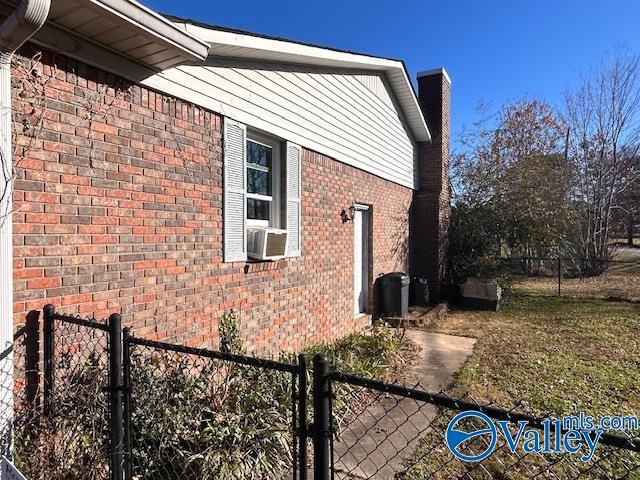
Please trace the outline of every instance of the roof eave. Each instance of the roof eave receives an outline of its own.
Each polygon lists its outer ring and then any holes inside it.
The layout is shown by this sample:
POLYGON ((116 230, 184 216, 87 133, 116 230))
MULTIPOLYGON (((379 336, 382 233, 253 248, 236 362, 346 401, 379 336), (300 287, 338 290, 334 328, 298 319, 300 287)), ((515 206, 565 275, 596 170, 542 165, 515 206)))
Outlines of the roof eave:
POLYGON ((150 35, 154 36, 161 42, 182 52, 186 59, 196 61, 208 58, 209 44, 152 10, 134 0, 84 0, 89 4, 121 20, 150 35))
POLYGON ((212 56, 237 58, 330 67, 380 71, 385 73, 394 92, 410 129, 416 141, 423 142, 432 140, 430 134, 404 63, 398 60, 372 56, 267 37, 232 31, 209 28, 177 20, 177 24, 195 36, 207 42, 210 47, 209 54, 212 56))

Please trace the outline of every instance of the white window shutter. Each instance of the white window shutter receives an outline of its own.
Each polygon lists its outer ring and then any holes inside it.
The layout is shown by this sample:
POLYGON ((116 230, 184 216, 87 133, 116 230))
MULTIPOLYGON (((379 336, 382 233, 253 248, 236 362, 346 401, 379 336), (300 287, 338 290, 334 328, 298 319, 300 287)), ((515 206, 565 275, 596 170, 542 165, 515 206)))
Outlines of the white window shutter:
POLYGON ((223 189, 223 204, 224 262, 247 261, 246 232, 246 168, 245 164, 246 154, 246 125, 224 118, 224 147, 223 170, 224 182, 223 189))
POLYGON ((302 148, 287 141, 286 146, 286 213, 288 237, 287 250, 287 257, 293 257, 300 256, 302 243, 301 236, 301 198, 302 194, 301 171, 301 166, 302 148))

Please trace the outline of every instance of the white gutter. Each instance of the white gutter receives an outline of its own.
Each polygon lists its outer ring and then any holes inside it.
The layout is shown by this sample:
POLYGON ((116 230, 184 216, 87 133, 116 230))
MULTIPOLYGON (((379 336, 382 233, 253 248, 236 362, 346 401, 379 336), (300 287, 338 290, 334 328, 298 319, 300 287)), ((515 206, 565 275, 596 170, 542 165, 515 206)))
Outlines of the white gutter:
POLYGON ((13 412, 13 356, 10 352, 13 340, 13 260, 12 237, 12 220, 11 216, 13 184, 12 153, 12 116, 11 93, 11 60, 14 52, 30 38, 46 21, 52 0, 21 0, 16 10, 8 16, 0 26, 0 207, 0 386, 0 435, 4 438, 10 438, 13 412))

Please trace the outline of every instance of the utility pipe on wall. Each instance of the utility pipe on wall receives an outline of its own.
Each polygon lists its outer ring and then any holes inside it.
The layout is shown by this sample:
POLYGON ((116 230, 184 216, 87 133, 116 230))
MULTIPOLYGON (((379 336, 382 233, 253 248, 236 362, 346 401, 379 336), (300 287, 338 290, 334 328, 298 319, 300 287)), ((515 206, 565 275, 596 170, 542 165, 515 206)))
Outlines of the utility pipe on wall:
POLYGON ((10 438, 13 412, 13 356, 11 352, 13 337, 13 269, 12 230, 12 194, 13 190, 12 147, 11 69, 11 60, 14 52, 42 27, 48 16, 51 0, 21 0, 15 11, 10 14, 0 26, 0 353, 0 426, 0 434, 4 440, 10 438))

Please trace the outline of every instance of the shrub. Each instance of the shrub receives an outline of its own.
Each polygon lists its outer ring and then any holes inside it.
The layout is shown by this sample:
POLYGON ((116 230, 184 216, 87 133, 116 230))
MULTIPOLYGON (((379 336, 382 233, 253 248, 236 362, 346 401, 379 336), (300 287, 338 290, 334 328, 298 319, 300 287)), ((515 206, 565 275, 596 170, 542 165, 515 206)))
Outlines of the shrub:
MULTIPOLYGON (((181 353, 162 351, 134 345, 131 352, 132 406, 132 450, 130 455, 135 480, 160 480, 177 478, 210 480, 222 478, 231 480, 248 478, 277 479, 285 477, 292 467, 292 397, 291 374, 181 353)), ((53 416, 47 419, 31 410, 24 423, 15 431, 16 463, 31 480, 73 480, 102 479, 108 476, 109 409, 108 394, 104 388, 108 378, 105 359, 92 356, 89 360, 66 371, 64 381, 57 384, 58 402, 53 416)), ((369 377, 385 378, 402 359, 402 339, 394 330, 380 326, 363 333, 354 333, 336 342, 313 345, 306 351, 311 355, 321 351, 327 353, 332 364, 342 370, 369 377)), ((339 419, 358 411, 358 402, 363 400, 360 392, 352 391, 345 386, 338 386, 339 397, 334 408, 335 417, 339 419)), ((244 350, 237 328, 237 316, 228 316, 220 331, 227 351, 235 354, 244 350)), ((296 357, 291 353, 282 353, 279 360, 292 363, 296 357)))
POLYGON ((290 377, 283 373, 185 355, 135 351, 133 364, 132 377, 135 381, 133 398, 132 423, 134 427, 133 452, 134 472, 145 479, 160 479, 170 477, 208 479, 281 478, 291 464, 291 394, 290 377))
POLYGON ((31 480, 82 480, 107 478, 109 469, 108 461, 109 417, 108 394, 104 388, 108 378, 105 358, 93 353, 85 362, 79 365, 70 365, 67 376, 61 373, 66 371, 61 367, 53 401, 53 411, 50 417, 44 416, 36 405, 22 403, 16 404, 14 438, 14 460, 17 467, 31 480))
MULTIPOLYGON (((321 352, 326 354, 330 364, 334 368, 343 372, 350 373, 364 377, 388 380, 393 373, 405 360, 407 343, 397 329, 392 329, 385 325, 376 325, 367 331, 354 333, 334 342, 311 345, 306 350, 309 355, 321 352)), ((332 386, 332 392, 334 396, 332 407, 334 430, 339 436, 343 426, 352 423, 354 418, 362 412, 368 403, 369 390, 341 382, 334 382, 332 386)))
POLYGON ((491 209, 483 207, 472 207, 464 202, 453 207, 451 213, 448 241, 448 278, 451 283, 456 284, 462 283, 469 277, 489 277, 495 275, 498 269, 498 263, 496 258, 499 254, 498 244, 499 232, 499 220, 491 209))
POLYGON ((220 351, 224 353, 242 354, 246 351, 240 335, 239 320, 240 322, 239 313, 232 311, 225 314, 220 321, 219 326, 220 351))
MULTIPOLYGON (((164 479, 167 472, 179 474, 181 478, 215 479, 220 478, 231 479, 255 478, 270 479, 282 478, 292 466, 292 421, 291 376, 284 373, 184 355, 134 352, 132 378, 136 381, 133 412, 135 472, 145 479, 164 479)), ((335 342, 312 345, 306 350, 310 356, 318 352, 326 353, 332 365, 343 370, 370 377, 385 378, 401 358, 402 339, 394 330, 380 326, 363 333, 355 333, 335 342)), ((237 333, 237 317, 225 319, 221 332, 221 347, 232 353, 245 351, 237 333)), ((359 398, 340 385, 340 399, 333 408, 337 419, 355 410, 348 408, 347 402, 353 406, 359 398)), ((290 363, 295 361, 294 353, 282 353, 279 360, 290 363)))
POLYGON ((400 360, 403 341, 399 331, 383 325, 377 325, 364 332, 356 332, 334 342, 319 343, 311 345, 306 348, 306 353, 311 356, 319 352, 325 353, 331 365, 337 369, 366 377, 385 378, 400 360))

